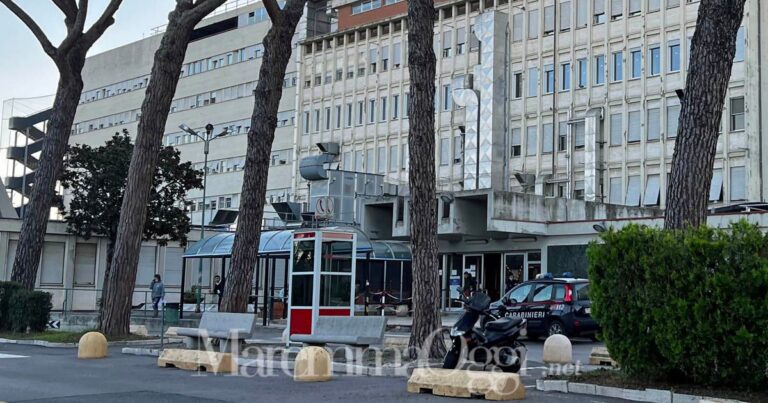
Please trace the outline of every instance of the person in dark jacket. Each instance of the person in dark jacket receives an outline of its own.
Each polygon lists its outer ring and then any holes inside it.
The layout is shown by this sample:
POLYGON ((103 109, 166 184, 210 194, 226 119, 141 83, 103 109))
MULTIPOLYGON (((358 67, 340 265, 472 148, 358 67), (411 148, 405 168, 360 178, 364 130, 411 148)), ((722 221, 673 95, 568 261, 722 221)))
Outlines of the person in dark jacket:
POLYGON ((220 311, 221 300, 222 302, 223 295, 225 288, 225 280, 223 279, 218 275, 214 276, 214 286, 213 293, 218 296, 218 308, 220 311))
POLYGON ((164 299, 165 293, 164 289, 164 285, 161 280, 161 276, 156 273, 149 287, 151 291, 151 296, 153 304, 153 316, 158 318, 158 313, 160 302, 164 299))
POLYGON ((477 290, 477 282, 476 280, 469 271, 465 271, 464 276, 464 286, 463 291, 466 297, 470 297, 473 292, 477 290))

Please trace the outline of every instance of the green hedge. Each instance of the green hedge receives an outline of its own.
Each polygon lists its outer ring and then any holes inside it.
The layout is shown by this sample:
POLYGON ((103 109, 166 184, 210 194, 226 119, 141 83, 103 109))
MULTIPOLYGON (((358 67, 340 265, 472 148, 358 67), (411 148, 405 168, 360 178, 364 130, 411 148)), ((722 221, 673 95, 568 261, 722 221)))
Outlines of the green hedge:
POLYGON ((12 282, 0 282, 0 331, 7 331, 11 329, 11 324, 9 316, 9 305, 13 294, 22 288, 20 284, 12 282))
POLYGON ((710 385, 727 385, 745 387, 765 387, 768 379, 768 238, 755 226, 740 221, 726 230, 703 228, 681 231, 668 231, 634 225, 601 234, 602 242, 592 244, 588 251, 593 316, 601 323, 603 338, 614 359, 619 362, 623 370, 633 375, 710 385))

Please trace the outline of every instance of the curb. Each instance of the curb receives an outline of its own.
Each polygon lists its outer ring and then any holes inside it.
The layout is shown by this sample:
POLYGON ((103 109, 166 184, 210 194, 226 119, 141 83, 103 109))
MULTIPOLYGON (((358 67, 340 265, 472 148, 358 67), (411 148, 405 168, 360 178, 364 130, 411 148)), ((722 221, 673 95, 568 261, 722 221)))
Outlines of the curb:
POLYGON ((543 392, 556 392, 608 397, 640 402, 665 403, 708 403, 712 402, 725 403, 747 403, 736 400, 723 399, 703 396, 698 396, 676 393, 667 390, 649 389, 640 390, 634 389, 628 389, 581 383, 569 382, 565 380, 554 380, 538 379, 536 382, 536 389, 543 392))
POLYGON ((160 349, 144 348, 139 348, 125 347, 121 349, 122 354, 141 356, 148 356, 159 357, 160 349))
MULTIPOLYGON (((59 343, 40 340, 21 340, 0 338, 0 344, 6 344, 29 345, 50 348, 77 348, 79 343, 59 343)), ((162 341, 159 339, 138 340, 118 341, 108 342, 108 347, 132 346, 136 346, 159 345, 162 341)), ((182 339, 178 338, 171 338, 166 340, 166 344, 177 344, 182 342, 182 339)))

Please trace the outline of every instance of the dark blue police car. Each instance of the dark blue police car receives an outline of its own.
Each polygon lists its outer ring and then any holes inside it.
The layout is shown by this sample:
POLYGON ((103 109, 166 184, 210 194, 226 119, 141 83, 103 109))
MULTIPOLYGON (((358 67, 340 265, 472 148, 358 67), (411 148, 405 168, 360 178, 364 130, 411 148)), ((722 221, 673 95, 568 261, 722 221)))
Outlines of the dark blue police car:
POLYGON ((591 317, 591 303, 589 297, 589 280, 585 279, 565 278, 543 278, 518 284, 504 295, 501 300, 493 303, 492 308, 503 304, 507 306, 508 316, 527 319, 527 330, 529 339, 535 339, 542 336, 546 337, 556 334, 562 334, 568 337, 589 337, 594 339, 599 329, 599 324, 591 317))

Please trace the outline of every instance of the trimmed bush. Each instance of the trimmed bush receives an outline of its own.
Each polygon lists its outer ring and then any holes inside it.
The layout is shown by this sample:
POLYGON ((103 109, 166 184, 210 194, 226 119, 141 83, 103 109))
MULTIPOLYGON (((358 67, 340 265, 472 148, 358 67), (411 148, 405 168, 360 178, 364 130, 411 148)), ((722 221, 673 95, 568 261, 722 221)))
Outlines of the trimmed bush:
POLYGON ((740 221, 726 230, 703 228, 680 231, 669 231, 632 225, 618 231, 609 231, 601 235, 603 243, 593 243, 588 250, 593 315, 602 326, 602 336, 613 358, 631 375, 708 385, 724 385, 744 387, 764 387, 768 381, 768 238, 757 227, 740 221))
POLYGON ((11 326, 9 315, 9 306, 11 298, 16 291, 22 289, 20 284, 13 282, 0 282, 0 331, 5 331, 10 330, 11 326))
POLYGON ((9 316, 11 325, 10 330, 14 332, 26 332, 27 328, 34 332, 41 332, 46 330, 52 308, 51 297, 51 293, 21 289, 16 291, 10 301, 9 308, 9 316))

